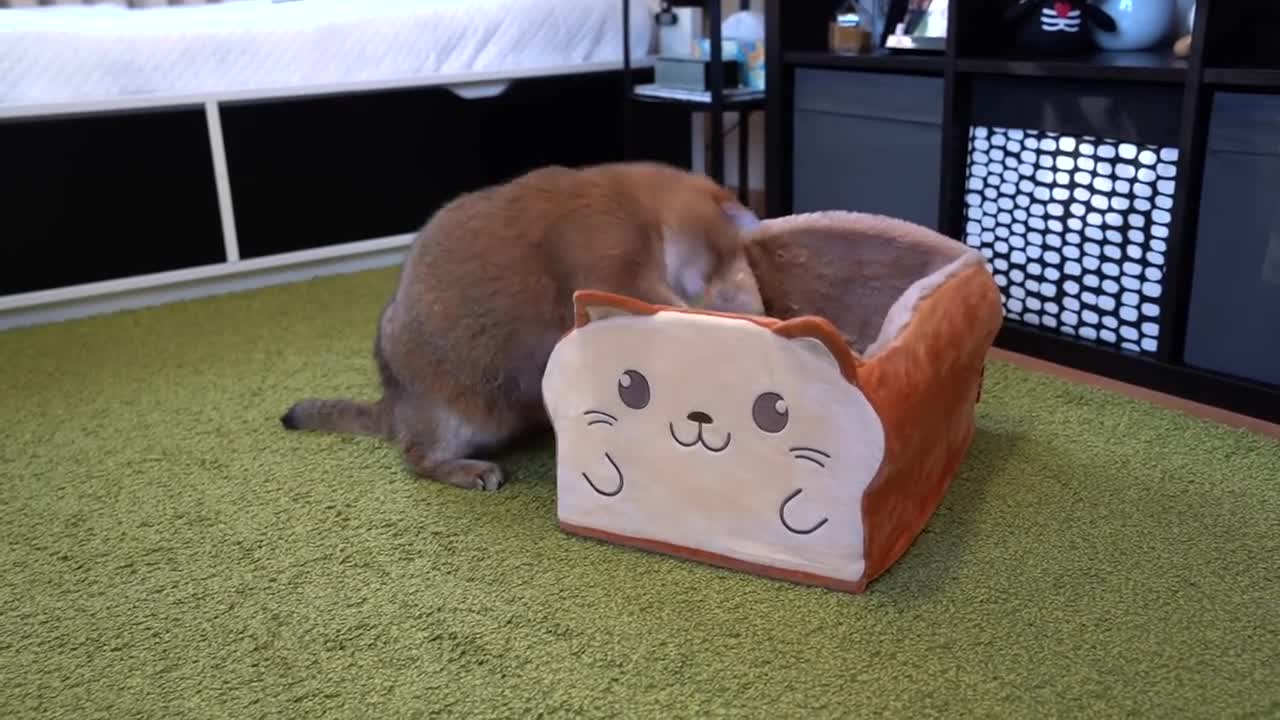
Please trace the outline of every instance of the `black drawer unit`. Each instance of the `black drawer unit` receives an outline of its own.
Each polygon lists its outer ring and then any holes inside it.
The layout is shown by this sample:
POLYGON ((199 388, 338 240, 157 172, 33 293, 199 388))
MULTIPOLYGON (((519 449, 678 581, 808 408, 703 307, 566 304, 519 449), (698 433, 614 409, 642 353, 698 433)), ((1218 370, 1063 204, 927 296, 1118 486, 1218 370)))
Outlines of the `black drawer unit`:
POLYGON ((204 107, 0 120, 0 196, 3 200, 5 242, 0 243, 0 296, 50 289, 225 262, 226 258, 204 107))
POLYGON ((1207 144, 1184 358, 1191 365, 1280 386, 1280 202, 1280 95, 1221 92, 1214 95, 1207 144))
POLYGON ((938 77, 815 69, 797 69, 795 81, 793 200, 794 212, 841 209, 871 212, 897 217, 936 229, 938 223, 941 161, 943 81, 938 77))
MULTIPOLYGON (((573 166, 619 159, 624 147, 620 119, 622 98, 620 80, 614 72, 512 80, 504 87, 455 90, 441 86, 332 96, 224 104, 222 121, 241 257, 250 258, 413 232, 439 207, 455 196, 551 163, 573 166), (568 105, 549 100, 583 98, 568 105)), ((641 155, 688 165, 689 142, 670 139, 689 136, 688 118, 641 109, 636 113, 646 136, 664 144, 662 153, 649 146, 639 148, 641 155)))

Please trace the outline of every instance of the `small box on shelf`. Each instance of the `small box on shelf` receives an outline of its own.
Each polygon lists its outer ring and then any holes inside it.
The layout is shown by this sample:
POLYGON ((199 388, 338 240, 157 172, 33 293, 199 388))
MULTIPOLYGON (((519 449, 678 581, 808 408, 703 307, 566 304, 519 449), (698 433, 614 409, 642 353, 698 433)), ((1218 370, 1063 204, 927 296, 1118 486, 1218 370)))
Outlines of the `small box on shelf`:
POLYGON ((655 84, 660 87, 674 88, 701 92, 710 90, 713 83, 713 74, 720 74, 723 89, 729 90, 738 86, 741 75, 740 64, 735 60, 725 59, 717 66, 707 58, 687 56, 688 57, 659 57, 655 59, 655 84))
POLYGON ((673 7, 663 9, 655 17, 658 34, 658 55, 666 57, 690 56, 695 54, 698 39, 701 35, 703 24, 703 12, 701 7, 673 7))
POLYGON ((828 32, 828 46, 831 51, 837 53, 860 54, 867 52, 872 48, 872 35, 869 29, 869 23, 864 10, 852 0, 846 0, 830 21, 828 32))

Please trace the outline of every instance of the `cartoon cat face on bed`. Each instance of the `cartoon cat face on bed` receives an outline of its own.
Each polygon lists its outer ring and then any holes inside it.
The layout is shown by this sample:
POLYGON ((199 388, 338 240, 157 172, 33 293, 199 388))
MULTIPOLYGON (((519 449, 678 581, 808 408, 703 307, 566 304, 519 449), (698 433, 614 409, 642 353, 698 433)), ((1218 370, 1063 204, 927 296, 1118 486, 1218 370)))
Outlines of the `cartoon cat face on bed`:
POLYGON ((661 309, 622 299, 587 294, 580 305, 578 327, 555 348, 544 379, 544 396, 557 436, 558 499, 562 521, 594 524, 624 535, 649 538, 724 554, 748 546, 774 560, 786 556, 807 568, 828 554, 839 553, 844 563, 861 549, 860 498, 884 459, 883 429, 876 414, 856 385, 857 360, 830 326, 813 318, 774 323, 723 315, 661 309))

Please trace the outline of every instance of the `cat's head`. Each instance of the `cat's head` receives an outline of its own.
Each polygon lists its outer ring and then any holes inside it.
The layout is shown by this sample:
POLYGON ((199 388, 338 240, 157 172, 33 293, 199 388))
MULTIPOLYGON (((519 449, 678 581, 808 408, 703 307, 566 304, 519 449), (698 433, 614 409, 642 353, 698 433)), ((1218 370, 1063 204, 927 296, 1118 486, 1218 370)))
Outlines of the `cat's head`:
POLYGON ((699 176, 685 176, 686 187, 671 194, 662 216, 663 253, 668 283, 690 306, 723 312, 762 315, 765 311, 757 281, 746 256, 746 244, 761 222, 754 212, 742 204, 728 190, 707 178, 699 176))

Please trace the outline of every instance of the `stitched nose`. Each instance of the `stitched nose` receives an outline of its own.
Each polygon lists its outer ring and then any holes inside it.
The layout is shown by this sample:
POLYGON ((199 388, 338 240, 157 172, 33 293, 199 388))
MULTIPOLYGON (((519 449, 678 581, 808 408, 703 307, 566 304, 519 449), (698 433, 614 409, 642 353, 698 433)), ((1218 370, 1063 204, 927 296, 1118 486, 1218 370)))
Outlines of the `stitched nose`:
POLYGON ((713 420, 711 416, 704 412, 700 411, 693 411, 686 416, 688 420, 701 424, 712 424, 713 420))

